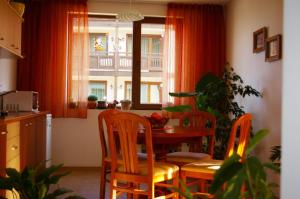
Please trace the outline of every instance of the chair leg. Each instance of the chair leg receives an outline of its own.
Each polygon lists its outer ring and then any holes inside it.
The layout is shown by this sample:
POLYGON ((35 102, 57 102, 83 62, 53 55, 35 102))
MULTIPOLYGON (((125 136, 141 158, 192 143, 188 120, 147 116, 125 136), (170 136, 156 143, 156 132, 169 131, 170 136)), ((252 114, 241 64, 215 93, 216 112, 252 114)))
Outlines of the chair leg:
POLYGON ((116 199, 117 197, 117 192, 114 188, 116 185, 117 187, 117 180, 112 177, 112 176, 111 174, 110 185, 110 199, 116 199))
POLYGON ((153 182, 152 183, 148 185, 150 185, 148 188, 148 199, 152 199, 155 198, 155 186, 153 182))
POLYGON ((107 166, 106 162, 102 161, 102 167, 100 179, 100 199, 104 199, 105 197, 105 192, 106 178, 106 174, 107 166))
MULTIPOLYGON (((178 177, 180 176, 176 175, 178 176, 174 177, 172 181, 173 181, 173 186, 179 188, 180 188, 179 185, 179 181, 178 177)), ((173 199, 178 199, 179 197, 179 196, 178 192, 175 192, 175 197, 174 195, 173 199)))
MULTIPOLYGON (((181 171, 180 177, 181 179, 183 184, 186 185, 187 183, 187 178, 184 171, 181 171)), ((185 193, 186 190, 181 189, 184 188, 180 186, 179 188, 180 188, 183 193, 185 193)), ((181 199, 185 199, 186 198, 182 196, 178 197, 181 199)))

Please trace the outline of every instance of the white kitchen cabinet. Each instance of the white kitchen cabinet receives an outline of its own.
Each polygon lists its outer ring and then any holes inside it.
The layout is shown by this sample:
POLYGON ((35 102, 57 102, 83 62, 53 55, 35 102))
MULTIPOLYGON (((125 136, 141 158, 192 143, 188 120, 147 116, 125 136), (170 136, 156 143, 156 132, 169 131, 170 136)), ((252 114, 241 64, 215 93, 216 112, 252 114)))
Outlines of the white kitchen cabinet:
POLYGON ((23 19, 18 14, 11 6, 7 1, 8 0, 0 0, 0 47, 1 47, 22 58, 21 53, 21 32, 23 19))

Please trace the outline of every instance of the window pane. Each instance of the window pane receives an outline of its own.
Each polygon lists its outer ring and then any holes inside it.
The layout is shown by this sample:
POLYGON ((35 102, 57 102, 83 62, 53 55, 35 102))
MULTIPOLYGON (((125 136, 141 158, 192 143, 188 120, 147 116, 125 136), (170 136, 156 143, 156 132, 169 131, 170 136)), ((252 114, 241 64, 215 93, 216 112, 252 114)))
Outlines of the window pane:
POLYGON ((146 84, 141 84, 141 103, 149 103, 148 96, 149 98, 148 93, 148 85, 146 84))
POLYGON ((90 82, 89 85, 89 95, 96 95, 98 98, 98 100, 106 100, 106 82, 90 82))
POLYGON ((157 104, 161 103, 161 93, 163 61, 163 40, 165 32, 164 24, 142 24, 142 28, 141 31, 142 35, 141 50, 141 82, 142 82, 148 85, 141 88, 141 98, 140 102, 143 104, 147 103, 148 104, 157 104))
POLYGON ((90 92, 96 94, 103 98, 106 98, 109 103, 116 99, 119 101, 125 99, 128 95, 127 99, 131 99, 131 91, 127 93, 125 91, 125 82, 131 81, 132 77, 132 36, 130 40, 127 35, 132 35, 132 22, 118 22, 114 19, 96 18, 91 17, 89 20, 90 48, 89 52, 90 58, 90 71, 89 80, 96 81, 106 82, 106 93, 104 94, 103 89, 99 87, 91 88, 90 92))

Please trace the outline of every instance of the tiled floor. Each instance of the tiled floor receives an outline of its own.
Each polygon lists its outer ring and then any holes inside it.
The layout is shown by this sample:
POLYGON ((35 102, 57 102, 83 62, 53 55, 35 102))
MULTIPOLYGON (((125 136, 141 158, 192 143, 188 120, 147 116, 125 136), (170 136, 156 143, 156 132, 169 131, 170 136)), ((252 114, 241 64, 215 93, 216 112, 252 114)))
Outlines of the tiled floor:
MULTIPOLYGON (((78 195, 83 197, 87 199, 99 199, 100 174, 100 168, 64 168, 63 170, 69 171, 73 172, 71 174, 62 178, 59 183, 59 186, 62 187, 70 189, 74 191, 75 192, 70 195, 78 195)), ((108 193, 105 198, 106 199, 108 198, 108 193)), ((107 190, 108 188, 108 183, 107 185, 107 190)))

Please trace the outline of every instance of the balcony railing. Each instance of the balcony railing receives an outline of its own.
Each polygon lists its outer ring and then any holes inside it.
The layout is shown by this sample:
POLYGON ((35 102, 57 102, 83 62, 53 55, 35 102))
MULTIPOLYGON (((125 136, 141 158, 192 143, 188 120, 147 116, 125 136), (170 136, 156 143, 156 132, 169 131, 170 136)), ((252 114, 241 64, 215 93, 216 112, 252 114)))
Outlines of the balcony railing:
MULTIPOLYGON (((124 71, 133 69, 132 68, 132 56, 131 54, 121 53, 117 53, 111 52, 113 53, 99 54, 90 54, 90 69, 94 69, 110 71, 117 70, 124 70, 124 71)), ((163 58, 162 54, 152 53, 148 53, 146 54, 142 54, 141 59, 141 68, 142 70, 153 71, 158 71, 158 72, 162 71, 163 58)))

